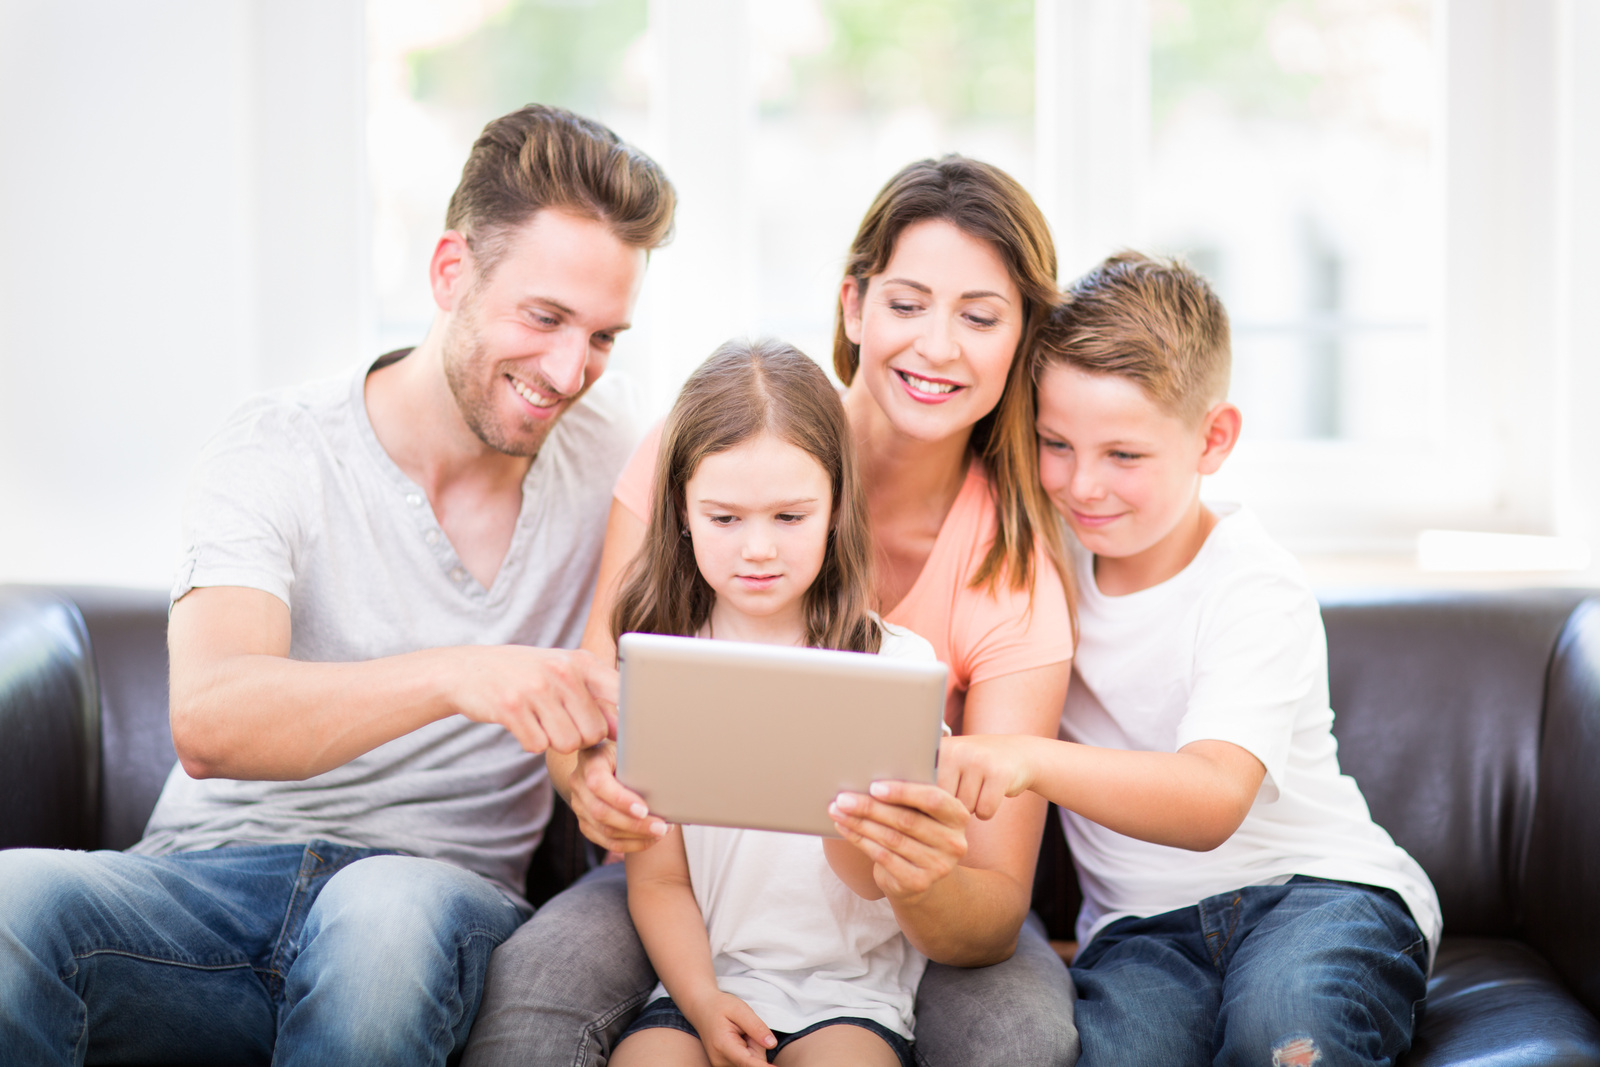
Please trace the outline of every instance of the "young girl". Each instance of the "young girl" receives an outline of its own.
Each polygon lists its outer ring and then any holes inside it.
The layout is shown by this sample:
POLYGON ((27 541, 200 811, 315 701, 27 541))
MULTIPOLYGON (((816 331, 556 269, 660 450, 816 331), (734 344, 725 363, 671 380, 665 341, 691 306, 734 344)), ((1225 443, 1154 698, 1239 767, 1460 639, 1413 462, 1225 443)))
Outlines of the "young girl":
MULTIPOLYGON (((613 636, 638 631, 934 659, 931 645, 908 631, 882 623, 869 609, 871 545, 844 407, 820 367, 789 345, 769 341, 725 344, 689 379, 663 429, 648 531, 612 613, 613 636)), ((872 860, 845 841, 763 831, 674 826, 657 846, 627 856, 628 907, 661 982, 610 1060, 615 1067, 637 1064, 911 1064, 912 1008, 926 959, 908 943, 872 874, 872 860)))

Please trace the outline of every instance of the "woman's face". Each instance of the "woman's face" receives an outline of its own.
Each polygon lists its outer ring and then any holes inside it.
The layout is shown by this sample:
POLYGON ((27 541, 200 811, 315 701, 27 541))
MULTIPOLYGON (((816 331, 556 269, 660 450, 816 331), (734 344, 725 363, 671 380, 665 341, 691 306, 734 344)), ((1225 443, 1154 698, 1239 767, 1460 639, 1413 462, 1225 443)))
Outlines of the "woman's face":
POLYGON ((966 430, 997 406, 1021 337, 1024 315, 1022 298, 998 252, 990 244, 967 235, 949 222, 929 219, 903 229, 884 271, 869 278, 864 295, 853 278, 845 278, 841 288, 844 328, 849 339, 860 347, 859 367, 850 391, 865 389, 896 430, 912 439, 933 442, 966 430))

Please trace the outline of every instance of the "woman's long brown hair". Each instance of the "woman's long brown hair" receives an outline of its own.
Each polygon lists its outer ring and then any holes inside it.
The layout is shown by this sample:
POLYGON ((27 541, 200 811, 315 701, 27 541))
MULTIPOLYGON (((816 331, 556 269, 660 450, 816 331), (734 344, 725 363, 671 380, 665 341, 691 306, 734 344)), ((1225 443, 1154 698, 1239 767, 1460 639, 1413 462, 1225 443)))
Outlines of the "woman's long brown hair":
POLYGON ((651 507, 644 543, 631 563, 611 616, 613 639, 628 631, 693 637, 708 621, 716 597, 696 565, 691 539, 685 536, 686 485, 705 458, 765 434, 799 448, 817 461, 828 474, 832 488, 831 524, 821 571, 804 595, 805 643, 811 647, 877 653, 882 632, 870 615, 872 547, 850 430, 840 397, 817 364, 794 347, 771 339, 753 342, 731 341, 718 348, 688 379, 664 425, 655 470, 651 507))
MULTIPOLYGON (((1057 568, 1071 604, 1075 599, 1065 559, 1059 521, 1039 482, 1033 361, 1036 336, 1060 299, 1056 285, 1057 261, 1047 222, 1026 190, 1002 170, 972 159, 953 155, 909 164, 888 181, 869 208, 852 243, 845 270, 864 297, 868 279, 886 269, 901 232, 914 223, 940 219, 997 250, 1025 304, 1022 333, 997 407, 974 425, 968 449, 987 466, 997 518, 996 536, 972 582, 992 588, 1004 578, 1015 589, 1032 589, 1036 538, 1057 568)), ((859 367, 859 348, 845 335, 842 302, 836 313, 833 361, 837 376, 848 386, 859 367)))

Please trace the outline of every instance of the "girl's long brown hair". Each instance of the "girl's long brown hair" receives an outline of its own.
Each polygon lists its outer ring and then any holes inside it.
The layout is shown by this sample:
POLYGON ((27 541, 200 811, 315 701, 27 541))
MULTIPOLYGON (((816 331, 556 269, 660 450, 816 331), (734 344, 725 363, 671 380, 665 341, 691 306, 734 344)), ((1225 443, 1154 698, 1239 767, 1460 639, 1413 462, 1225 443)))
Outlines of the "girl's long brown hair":
POLYGON ((705 458, 767 433, 813 456, 829 476, 832 492, 831 525, 821 571, 804 595, 805 643, 811 647, 877 653, 882 633, 870 614, 872 547, 850 431, 841 400, 819 366, 793 346, 769 339, 753 342, 731 341, 718 348, 688 379, 664 425, 655 470, 652 500, 645 540, 629 568, 611 615, 613 639, 628 631, 693 637, 707 623, 715 594, 698 570, 691 540, 685 536, 686 485, 705 458))
MULTIPOLYGON (((1057 517, 1039 482, 1034 424, 1036 416, 1033 364, 1036 337, 1060 299, 1056 285, 1057 261, 1047 222, 1023 186, 997 167, 957 155, 911 163, 890 179, 871 204, 851 246, 845 270, 864 296, 869 278, 885 270, 901 233, 913 223, 938 219, 993 247, 1003 260, 1024 304, 1023 330, 997 407, 974 425, 968 449, 985 463, 990 479, 997 519, 996 536, 972 582, 992 588, 1004 578, 1014 589, 1031 589, 1036 538, 1057 568, 1071 604, 1074 598, 1057 517)), ((849 385, 859 367, 859 348, 845 335, 842 302, 836 313, 833 363, 840 380, 849 385)))

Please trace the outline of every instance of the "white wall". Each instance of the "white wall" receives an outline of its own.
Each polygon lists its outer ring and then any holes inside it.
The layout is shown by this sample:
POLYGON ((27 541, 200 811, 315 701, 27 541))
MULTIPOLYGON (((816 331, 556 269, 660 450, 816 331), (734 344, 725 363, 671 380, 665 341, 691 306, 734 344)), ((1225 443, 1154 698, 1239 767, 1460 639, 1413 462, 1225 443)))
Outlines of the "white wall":
POLYGON ((362 204, 362 0, 0 0, 0 404, 0 581, 82 581, 164 586, 179 550, 177 525, 186 473, 198 448, 233 406, 255 389, 343 369, 364 354, 366 243, 362 204))

